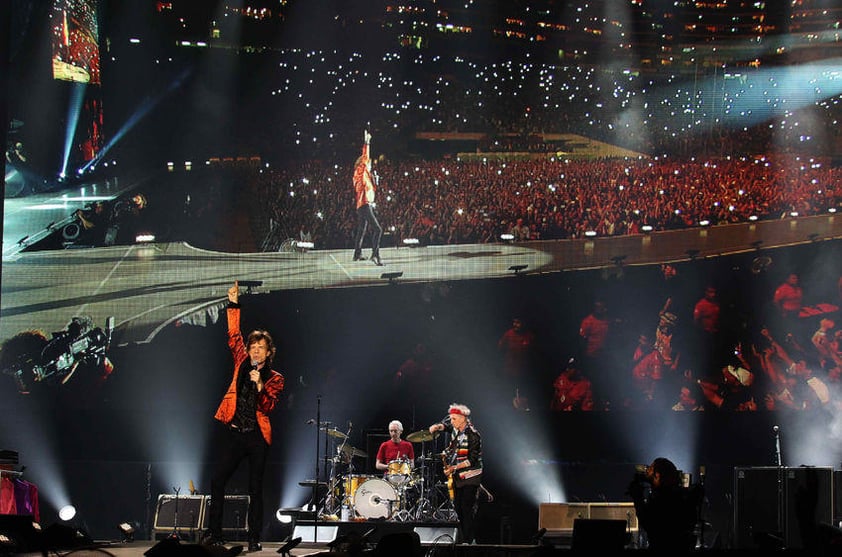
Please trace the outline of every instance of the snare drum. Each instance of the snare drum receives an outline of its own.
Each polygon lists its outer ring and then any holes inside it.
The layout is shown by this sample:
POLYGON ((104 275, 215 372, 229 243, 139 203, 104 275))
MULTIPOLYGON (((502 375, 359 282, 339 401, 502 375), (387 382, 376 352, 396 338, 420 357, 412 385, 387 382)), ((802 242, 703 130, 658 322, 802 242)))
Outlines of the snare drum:
POLYGON ((393 508, 397 511, 399 500, 398 495, 394 487, 382 479, 374 478, 366 481, 359 485, 355 492, 353 503, 355 512, 360 516, 366 519, 372 519, 383 518, 388 519, 392 516, 393 508))
POLYGON ((385 479, 393 485, 398 486, 402 485, 408 481, 412 471, 410 461, 401 459, 399 460, 393 460, 388 463, 388 468, 385 474, 385 479))
POLYGON ((360 485, 370 479, 375 478, 375 476, 363 475, 344 475, 342 483, 345 497, 350 501, 353 501, 354 495, 360 485))

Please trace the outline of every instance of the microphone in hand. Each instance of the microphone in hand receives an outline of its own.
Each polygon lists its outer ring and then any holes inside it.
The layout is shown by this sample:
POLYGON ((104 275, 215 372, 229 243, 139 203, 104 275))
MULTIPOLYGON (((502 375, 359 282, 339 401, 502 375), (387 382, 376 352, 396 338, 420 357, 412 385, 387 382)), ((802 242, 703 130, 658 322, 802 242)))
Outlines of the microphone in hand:
POLYGON ((251 363, 251 368, 249 374, 249 384, 252 388, 257 389, 257 384, 260 378, 258 368, 261 363, 256 360, 252 359, 250 363, 251 363), (254 377, 253 372, 258 372, 257 378, 254 377))

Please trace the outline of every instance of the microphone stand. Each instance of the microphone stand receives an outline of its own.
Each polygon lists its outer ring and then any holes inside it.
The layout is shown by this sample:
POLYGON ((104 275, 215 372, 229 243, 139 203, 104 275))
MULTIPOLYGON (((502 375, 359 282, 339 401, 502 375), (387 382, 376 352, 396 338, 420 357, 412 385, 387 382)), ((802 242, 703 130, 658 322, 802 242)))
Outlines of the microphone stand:
POLYGON ((782 461, 780 438, 780 427, 776 425, 772 427, 775 437, 775 455, 777 470, 777 487, 776 514, 777 534, 783 539, 785 535, 783 524, 783 519, 784 490, 783 479, 784 469, 782 461))
POLYGON ((178 498, 180 490, 180 487, 173 487, 175 495, 174 508, 174 512, 173 531, 170 536, 170 538, 175 540, 179 540, 178 530, 179 526, 178 521, 178 498))
POLYGON ((321 424, 320 411, 321 395, 317 395, 316 432, 317 430, 316 441, 316 459, 315 480, 313 488, 313 498, 312 496, 314 515, 314 543, 318 542, 317 536, 318 532, 318 517, 319 513, 318 508, 318 486, 320 475, 320 436, 321 424))

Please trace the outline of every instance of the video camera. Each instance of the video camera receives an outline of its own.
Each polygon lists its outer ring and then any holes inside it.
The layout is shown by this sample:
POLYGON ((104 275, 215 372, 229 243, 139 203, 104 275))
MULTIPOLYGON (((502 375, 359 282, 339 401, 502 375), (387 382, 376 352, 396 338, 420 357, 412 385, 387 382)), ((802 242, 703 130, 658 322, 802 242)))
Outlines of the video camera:
POLYGON ((115 320, 113 316, 107 318, 105 330, 99 327, 94 327, 92 319, 86 316, 80 317, 76 316, 72 318, 64 330, 52 333, 52 337, 39 351, 33 347, 18 354, 13 363, 2 372, 13 377, 20 393, 29 393, 34 384, 48 382, 64 384, 68 382, 75 371, 81 366, 103 366, 107 360, 107 352, 110 346, 115 320))

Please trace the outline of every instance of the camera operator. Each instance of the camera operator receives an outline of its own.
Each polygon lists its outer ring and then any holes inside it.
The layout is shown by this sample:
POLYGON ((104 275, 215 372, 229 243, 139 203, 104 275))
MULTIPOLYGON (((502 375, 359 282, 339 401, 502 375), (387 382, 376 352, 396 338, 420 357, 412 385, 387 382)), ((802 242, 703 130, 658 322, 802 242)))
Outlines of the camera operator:
POLYGON ((644 529, 651 549, 658 552, 680 552, 694 549, 696 540, 694 531, 696 523, 698 495, 695 489, 683 487, 680 473, 672 461, 659 456, 647 467, 639 467, 628 489, 628 493, 632 498, 640 527, 644 529))

